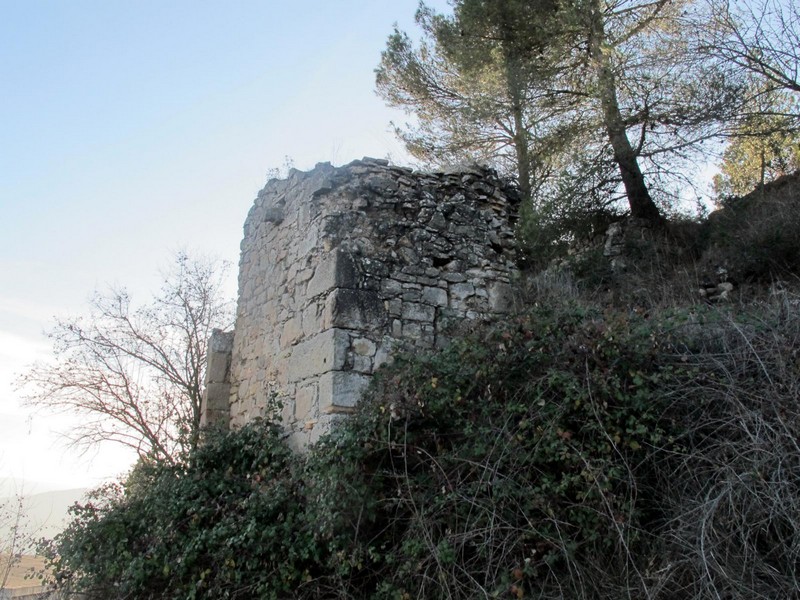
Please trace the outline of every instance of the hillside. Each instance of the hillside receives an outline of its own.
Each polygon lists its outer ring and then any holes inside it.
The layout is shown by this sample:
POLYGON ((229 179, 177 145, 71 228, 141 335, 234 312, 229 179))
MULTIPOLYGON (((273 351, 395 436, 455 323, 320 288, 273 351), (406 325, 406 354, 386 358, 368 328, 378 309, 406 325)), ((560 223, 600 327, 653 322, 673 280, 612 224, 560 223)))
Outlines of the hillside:
POLYGON ((540 268, 530 268, 519 277, 515 311, 501 318, 455 323, 445 347, 397 352, 391 363, 378 369, 355 410, 300 454, 287 441, 280 396, 274 395, 265 418, 255 418, 234 430, 210 428, 201 445, 180 464, 141 463, 123 484, 97 490, 47 554, 55 577, 66 591, 90 592, 90 597, 205 598, 412 599, 533 598, 557 600, 792 598, 800 594, 795 575, 800 555, 800 408, 800 237, 793 226, 800 210, 791 180, 755 196, 729 200, 709 221, 674 220, 662 227, 624 218, 540 268))

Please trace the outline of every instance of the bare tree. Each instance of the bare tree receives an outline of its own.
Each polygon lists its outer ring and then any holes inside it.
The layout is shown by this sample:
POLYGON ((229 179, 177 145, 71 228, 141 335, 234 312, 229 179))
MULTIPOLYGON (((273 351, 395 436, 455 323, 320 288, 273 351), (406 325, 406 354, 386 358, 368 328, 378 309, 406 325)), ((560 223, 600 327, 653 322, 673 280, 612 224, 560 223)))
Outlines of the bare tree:
POLYGON ((800 8, 797 3, 783 0, 706 0, 703 8, 698 14, 702 21, 696 28, 702 33, 698 47, 700 55, 717 62, 720 69, 743 82, 738 119, 732 119, 729 133, 731 137, 753 137, 750 125, 753 119, 773 124, 754 137, 768 137, 775 133, 796 131, 800 129, 800 8))
POLYGON ((730 68, 742 70, 756 76, 767 84, 762 90, 778 89, 800 94, 800 10, 797 3, 777 0, 708 0, 708 11, 705 31, 710 34, 703 46, 705 52, 720 59, 730 68))
POLYGON ((20 562, 20 553, 30 542, 30 537, 26 532, 25 523, 24 500, 22 495, 18 494, 0 504, 0 590, 4 590, 14 568, 20 562))
POLYGON ((113 441, 134 449, 143 458, 170 462, 197 443, 208 340, 213 328, 229 328, 232 322, 232 303, 223 298, 222 289, 226 265, 208 260, 196 260, 179 253, 171 270, 166 274, 160 293, 147 305, 134 309, 125 288, 112 288, 107 293, 95 293, 88 316, 57 321, 49 336, 54 342, 55 362, 34 364, 21 380, 28 405, 80 416, 81 420, 71 438, 80 446, 92 446, 105 441, 113 441))

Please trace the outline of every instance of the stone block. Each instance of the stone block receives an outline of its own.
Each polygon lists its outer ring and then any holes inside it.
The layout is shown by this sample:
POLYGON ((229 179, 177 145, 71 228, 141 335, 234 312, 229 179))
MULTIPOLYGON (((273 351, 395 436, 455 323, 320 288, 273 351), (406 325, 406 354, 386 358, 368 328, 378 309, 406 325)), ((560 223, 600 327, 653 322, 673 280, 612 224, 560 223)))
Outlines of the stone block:
POLYGON ((390 296, 399 295, 403 290, 403 284, 399 281, 392 279, 385 279, 382 283, 382 289, 385 295, 390 296))
POLYGON ((388 310, 389 316, 394 317, 400 317, 402 310, 402 300, 398 298, 394 298, 386 303, 386 306, 388 310))
POLYGON ((430 305, 443 307, 448 305, 448 296, 446 290, 438 287, 425 287, 422 291, 422 302, 430 305))
POLYGON ((450 295, 451 307, 457 308, 463 306, 467 299, 473 296, 475 292, 474 286, 470 283, 456 283, 450 286, 450 295))
POLYGON ((328 371, 342 369, 345 363, 350 343, 348 332, 338 329, 329 329, 319 334, 301 342, 294 346, 286 359, 287 366, 286 375, 288 382, 297 382, 328 371))
POLYGON ((316 385, 312 385, 298 388, 295 394, 295 407, 294 416, 296 420, 303 421, 316 417, 317 401, 317 390, 316 385))
POLYGON ((352 345, 353 350, 357 355, 370 357, 374 355, 376 351, 376 344, 372 341, 366 338, 360 338, 353 340, 352 345))
POLYGON ((391 335, 395 338, 401 338, 403 334, 403 325, 401 319, 394 319, 392 322, 391 331, 391 335))
POLYGON ((313 275, 308 284, 305 295, 310 298, 327 293, 336 288, 357 288, 357 273, 353 259, 348 253, 338 250, 333 250, 324 256, 316 268, 313 275))
POLYGON ((508 284, 500 282, 495 282, 489 286, 489 302, 490 310, 497 313, 508 313, 512 311, 514 307, 514 297, 513 288, 508 284))
POLYGON ((336 409, 342 408, 347 409, 355 406, 370 380, 369 376, 351 371, 332 371, 322 375, 319 380, 319 398, 320 412, 336 412, 336 409))
POLYGON ((426 348, 434 346, 436 333, 433 325, 429 324, 422 324, 420 336, 418 340, 421 345, 426 348))
POLYGON ((204 412, 201 414, 200 425, 202 427, 218 427, 226 429, 230 426, 231 418, 229 411, 217 410, 209 410, 204 412))
MULTIPOLYGON (((282 394, 278 399, 282 402, 280 412, 279 416, 282 423, 289 424, 294 421, 294 403, 290 397, 282 394)), ((263 414, 264 410, 262 405, 261 413, 263 414)))
POLYGON ((410 302, 403 302, 402 317, 405 320, 425 322, 433 322, 435 315, 435 307, 423 304, 410 302))
POLYGON ((231 356, 230 352, 226 352, 210 351, 207 356, 206 383, 223 383, 227 381, 229 371, 231 356))
POLYGON ((229 353, 232 351, 234 339, 234 331, 227 332, 217 329, 213 329, 212 334, 209 340, 209 351, 214 352, 229 353))
POLYGON ((440 287, 446 287, 452 283, 460 283, 466 281, 466 279, 463 275, 456 273, 445 273, 441 275, 438 283, 440 287))
POLYGON ((365 356, 356 354, 351 358, 353 358, 352 365, 352 370, 358 372, 367 374, 371 374, 373 370, 373 365, 371 356, 365 356))
POLYGON ((373 361, 373 369, 376 369, 382 365, 391 363, 392 357, 392 353, 396 342, 390 336, 385 336, 381 342, 377 347, 373 361))
POLYGON ((296 257, 304 258, 310 254, 319 247, 320 243, 318 227, 310 227, 301 230, 298 236, 296 251, 296 257))
POLYGON ((321 304, 316 301, 312 301, 309 305, 304 308, 302 312, 302 332, 305 337, 310 337, 322 330, 323 328, 322 315, 321 317, 322 309, 321 304))
POLYGON ((206 410, 229 410, 230 404, 230 384, 226 383, 210 383, 206 385, 204 404, 206 410))
POLYGON ((402 338, 415 342, 419 341, 422 337, 422 328, 420 322, 407 322, 402 325, 402 338))
POLYGON ((281 349, 286 349, 297 341, 303 334, 300 317, 298 316, 289 319, 283 326, 280 337, 280 345, 281 349))
POLYGON ((378 293, 372 290, 336 289, 328 296, 323 317, 323 325, 327 327, 335 327, 362 330, 370 330, 382 328, 386 321, 386 308, 378 293))

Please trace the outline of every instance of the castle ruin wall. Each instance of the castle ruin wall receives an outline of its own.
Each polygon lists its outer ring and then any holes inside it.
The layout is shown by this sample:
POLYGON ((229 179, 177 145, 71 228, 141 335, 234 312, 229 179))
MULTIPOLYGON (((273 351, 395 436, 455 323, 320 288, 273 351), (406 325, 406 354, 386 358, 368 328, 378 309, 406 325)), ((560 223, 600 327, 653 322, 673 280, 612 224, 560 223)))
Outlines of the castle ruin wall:
MULTIPOLYGON (((462 322, 492 319, 513 309, 513 282, 517 276, 513 227, 518 199, 514 190, 491 170, 477 167, 459 173, 420 173, 375 159, 363 159, 338 168, 322 163, 309 172, 291 171, 286 180, 271 180, 259 194, 247 218, 241 250, 237 314, 225 384, 229 385, 229 406, 206 402, 206 422, 223 422, 223 412, 234 427, 267 413, 276 398, 282 406, 281 418, 293 444, 300 448, 314 442, 336 419, 351 411, 372 373, 398 349, 430 349, 445 346, 451 327, 462 322)), ((217 397, 226 390, 216 384, 217 397)))

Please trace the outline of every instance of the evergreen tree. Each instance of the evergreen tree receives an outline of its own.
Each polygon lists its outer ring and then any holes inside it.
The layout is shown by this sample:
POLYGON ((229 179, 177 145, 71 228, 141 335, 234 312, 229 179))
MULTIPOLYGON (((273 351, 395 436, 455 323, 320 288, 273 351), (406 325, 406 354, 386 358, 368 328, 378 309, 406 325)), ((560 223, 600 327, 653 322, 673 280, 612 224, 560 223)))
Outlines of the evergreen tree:
MULTIPOLYGON (((454 17, 439 16, 423 4, 415 17, 424 34, 420 47, 415 49, 408 35, 395 29, 382 56, 376 79, 378 92, 390 105, 404 108, 416 116, 417 126, 396 129, 413 155, 429 164, 457 163, 472 160, 493 162, 506 172, 516 174, 523 195, 530 198, 532 178, 538 173, 531 152, 532 135, 543 115, 533 113, 534 104, 529 94, 540 74, 533 59, 537 50, 535 41, 528 37, 528 28, 517 19, 526 3, 515 0, 507 0, 488 7, 478 3, 463 2, 457 5, 454 17)), ((545 6, 551 0, 541 0, 537 9, 554 10, 545 6)))
POLYGON ((745 195, 755 188, 784 175, 800 170, 800 131, 792 127, 792 113, 797 113, 797 101, 787 92, 757 95, 758 104, 734 131, 732 139, 723 154, 720 172, 713 180, 713 186, 718 198, 745 195))
POLYGON ((452 151, 481 158, 503 155, 508 165, 510 153, 523 190, 533 190, 542 185, 541 178, 563 165, 570 153, 614 165, 632 215, 658 223, 660 214, 645 177, 667 174, 677 161, 689 158, 699 142, 713 134, 712 126, 724 118, 733 104, 729 88, 714 74, 703 70, 700 64, 688 69, 689 40, 680 23, 687 3, 670 0, 580 0, 521 2, 514 0, 457 0, 452 16, 436 15, 422 5, 417 18, 423 26, 423 44, 415 50, 407 35, 395 31, 378 70, 378 90, 392 105, 404 107, 418 117, 419 127, 402 132, 412 151, 434 159, 452 151), (482 129, 486 134, 471 142, 468 129, 482 129))

